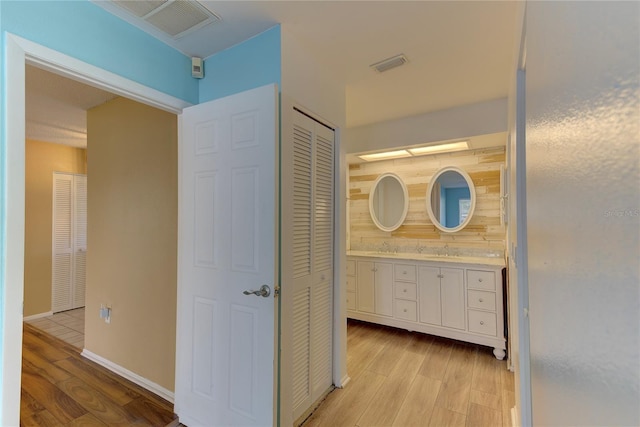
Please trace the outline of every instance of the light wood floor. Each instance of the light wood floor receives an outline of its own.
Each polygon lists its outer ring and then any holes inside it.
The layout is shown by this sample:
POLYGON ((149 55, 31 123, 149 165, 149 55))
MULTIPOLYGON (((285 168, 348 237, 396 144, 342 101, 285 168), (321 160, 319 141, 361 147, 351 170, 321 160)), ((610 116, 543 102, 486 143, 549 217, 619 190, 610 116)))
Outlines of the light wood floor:
POLYGON ((20 426, 164 426, 177 424, 172 404, 100 366, 80 356, 78 349, 60 340, 25 323, 23 338, 23 354, 20 426))
POLYGON ((334 389, 305 423, 303 427, 328 426, 357 426, 361 427, 378 426, 464 426, 511 427, 510 411, 515 399, 513 374, 507 370, 505 361, 496 360, 490 348, 367 323, 349 320, 348 327, 348 346, 347 367, 351 380, 344 389, 334 389))

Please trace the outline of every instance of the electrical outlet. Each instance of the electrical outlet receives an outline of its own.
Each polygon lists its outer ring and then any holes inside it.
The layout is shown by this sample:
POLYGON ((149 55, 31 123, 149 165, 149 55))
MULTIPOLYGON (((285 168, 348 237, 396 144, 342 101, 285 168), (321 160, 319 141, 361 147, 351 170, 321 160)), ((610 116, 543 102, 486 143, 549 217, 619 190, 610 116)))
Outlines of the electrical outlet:
POLYGON ((99 315, 100 315, 100 318, 104 319, 105 323, 110 323, 111 311, 111 307, 106 306, 103 304, 101 304, 99 315))

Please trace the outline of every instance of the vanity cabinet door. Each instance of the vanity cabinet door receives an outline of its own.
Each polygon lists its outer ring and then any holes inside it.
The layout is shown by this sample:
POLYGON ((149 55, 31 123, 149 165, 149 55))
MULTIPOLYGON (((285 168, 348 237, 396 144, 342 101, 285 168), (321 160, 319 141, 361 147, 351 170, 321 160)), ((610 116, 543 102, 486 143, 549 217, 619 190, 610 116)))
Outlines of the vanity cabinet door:
POLYGON ((386 316, 393 316, 393 264, 387 263, 375 263, 375 313, 386 316))
POLYGON ((420 322, 436 325, 441 325, 441 312, 440 277, 440 268, 422 266, 418 269, 419 319, 420 322))
POLYGON ((448 327, 465 330, 465 313, 466 309, 465 302, 464 270, 460 269, 440 268, 441 284, 441 297, 442 319, 442 325, 448 327))
POLYGON ((375 313, 375 295, 374 291, 375 283, 375 263, 366 261, 357 261, 357 310, 362 312, 375 313))

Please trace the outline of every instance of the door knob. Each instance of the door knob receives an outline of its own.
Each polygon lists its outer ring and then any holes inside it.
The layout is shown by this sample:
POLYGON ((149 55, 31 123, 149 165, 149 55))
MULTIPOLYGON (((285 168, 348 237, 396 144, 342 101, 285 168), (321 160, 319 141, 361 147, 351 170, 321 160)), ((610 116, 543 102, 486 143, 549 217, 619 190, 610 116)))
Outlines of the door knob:
POLYGON ((260 289, 258 290, 247 290, 243 291, 244 296, 245 295, 253 295, 251 294, 258 296, 265 297, 265 298, 269 296, 271 292, 270 287, 267 285, 262 285, 260 289))

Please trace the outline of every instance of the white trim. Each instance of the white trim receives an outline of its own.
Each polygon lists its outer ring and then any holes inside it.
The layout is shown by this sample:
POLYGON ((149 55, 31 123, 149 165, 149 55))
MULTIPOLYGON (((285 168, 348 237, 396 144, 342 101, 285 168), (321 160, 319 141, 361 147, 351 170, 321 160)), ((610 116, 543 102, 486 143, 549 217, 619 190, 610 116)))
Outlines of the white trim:
POLYGON ((336 383, 336 387, 341 388, 342 388, 346 387, 349 382, 351 381, 351 377, 350 377, 347 375, 346 375, 340 379, 340 385, 337 385, 336 383))
POLYGON ((83 83, 172 113, 180 114, 182 110, 192 104, 118 75, 43 46, 15 35, 8 33, 6 38, 15 42, 26 54, 26 63, 83 83))
POLYGON ((53 315, 53 313, 52 311, 48 311, 48 312, 41 313, 24 317, 22 321, 26 322, 43 318, 48 317, 53 315))
POLYGON ((510 409, 511 421, 511 425, 514 427, 520 427, 519 421, 518 418, 518 412, 515 406, 510 409))
POLYGON ((125 368, 102 357, 84 348, 80 355, 100 365, 126 379, 142 387, 168 401, 174 404, 174 393, 159 385, 125 368))
POLYGON ((0 227, 4 233, 4 273, 0 312, 1 316, 0 322, 2 344, 1 367, 2 383, 0 393, 0 425, 19 425, 22 346, 24 275, 25 181, 25 53, 11 37, 5 37, 5 92, 3 116, 5 143, 5 154, 2 164, 5 180, 5 196, 2 207, 5 221, 0 227))
POLYGON ((189 103, 140 84, 12 34, 5 32, 5 94, 3 115, 5 138, 5 155, 2 161, 6 190, 2 208, 5 221, 0 227, 5 232, 4 272, 0 314, 0 334, 2 352, 0 356, 2 383, 0 390, 0 425, 18 425, 20 417, 20 398, 24 277, 24 221, 25 199, 25 64, 32 64, 49 71, 120 95, 163 110, 179 114, 189 103))

